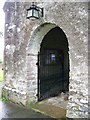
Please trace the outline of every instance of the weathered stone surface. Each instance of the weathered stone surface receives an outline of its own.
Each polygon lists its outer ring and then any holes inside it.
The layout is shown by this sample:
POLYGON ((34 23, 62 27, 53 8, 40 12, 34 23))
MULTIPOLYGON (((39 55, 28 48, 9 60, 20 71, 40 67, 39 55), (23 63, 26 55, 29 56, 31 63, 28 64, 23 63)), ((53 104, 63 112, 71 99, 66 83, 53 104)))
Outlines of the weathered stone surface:
POLYGON ((64 32, 65 33, 68 40, 69 46, 69 61, 70 65, 69 80, 70 81, 69 88, 69 100, 67 108, 67 117, 74 118, 87 118, 88 116, 88 62, 88 2, 67 2, 63 1, 61 2, 40 2, 35 3, 39 6, 42 6, 44 9, 44 17, 39 20, 34 20, 26 19, 26 9, 30 7, 30 2, 7 2, 4 7, 6 19, 5 24, 5 50, 4 55, 5 63, 4 67, 5 71, 5 84, 3 90, 3 95, 10 100, 11 100, 17 103, 21 103, 25 105, 30 103, 31 102, 36 102, 37 100, 37 88, 38 90, 37 81, 37 64, 36 66, 37 60, 37 55, 40 50, 40 45, 45 35, 53 28, 57 26, 59 26, 64 32))

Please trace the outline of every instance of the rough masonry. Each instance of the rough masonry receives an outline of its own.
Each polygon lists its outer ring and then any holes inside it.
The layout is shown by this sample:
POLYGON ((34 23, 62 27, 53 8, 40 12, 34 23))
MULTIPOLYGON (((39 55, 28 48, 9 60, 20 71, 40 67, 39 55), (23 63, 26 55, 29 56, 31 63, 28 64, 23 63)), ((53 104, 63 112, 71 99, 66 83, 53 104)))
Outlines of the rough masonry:
POLYGON ((70 67, 69 76, 69 100, 67 108, 67 112, 66 116, 69 118, 87 118, 88 116, 88 62, 88 2, 63 2, 65 1, 59 2, 45 2, 41 1, 43 2, 36 2, 37 5, 44 8, 44 14, 43 18, 32 20, 26 18, 26 10, 30 7, 31 3, 32 2, 6 2, 4 6, 5 16, 5 43, 4 56, 5 84, 3 90, 3 96, 4 96, 8 99, 16 103, 22 104, 26 106, 31 103, 33 102, 37 102, 38 98, 37 97, 37 64, 36 66, 37 60, 37 55, 39 50, 40 52, 40 45, 45 35, 53 28, 57 26, 61 28, 65 34, 68 40, 69 54, 69 63, 70 67))

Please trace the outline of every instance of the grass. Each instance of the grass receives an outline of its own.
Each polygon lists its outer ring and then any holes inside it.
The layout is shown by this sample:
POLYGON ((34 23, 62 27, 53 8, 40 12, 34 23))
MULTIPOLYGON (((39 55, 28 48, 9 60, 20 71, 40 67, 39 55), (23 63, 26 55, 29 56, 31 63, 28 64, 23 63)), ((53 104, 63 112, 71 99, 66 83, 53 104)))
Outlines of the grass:
POLYGON ((8 100, 4 97, 2 97, 1 99, 0 97, 0 101, 6 102, 8 100))
POLYGON ((0 69, 0 82, 4 81, 3 80, 3 70, 0 69))

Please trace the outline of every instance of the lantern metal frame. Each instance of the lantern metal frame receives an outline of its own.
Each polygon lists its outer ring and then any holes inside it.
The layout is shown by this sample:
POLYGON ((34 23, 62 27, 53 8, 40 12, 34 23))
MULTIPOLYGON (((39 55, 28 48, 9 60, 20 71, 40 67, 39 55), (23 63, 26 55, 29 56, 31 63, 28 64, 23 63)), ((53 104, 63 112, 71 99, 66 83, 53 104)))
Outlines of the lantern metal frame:
POLYGON ((33 1, 32 4, 28 10, 27 8, 27 14, 26 18, 29 19, 29 18, 32 19, 36 19, 34 18, 39 19, 41 18, 39 17, 43 17, 43 8, 41 8, 35 5, 33 1))

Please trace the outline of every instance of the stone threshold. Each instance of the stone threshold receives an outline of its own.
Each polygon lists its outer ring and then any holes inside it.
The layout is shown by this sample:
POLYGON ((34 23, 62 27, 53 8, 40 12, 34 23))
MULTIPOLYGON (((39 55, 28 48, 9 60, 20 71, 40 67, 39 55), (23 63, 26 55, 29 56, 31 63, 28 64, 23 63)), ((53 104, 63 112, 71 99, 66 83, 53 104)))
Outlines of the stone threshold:
POLYGON ((60 96, 54 97, 44 100, 40 102, 35 103, 37 104, 32 105, 32 109, 45 115, 49 116, 53 118, 58 118, 56 119, 61 118, 66 118, 66 112, 68 100, 67 98, 66 100, 67 94, 61 94, 60 96))
POLYGON ((48 105, 43 103, 41 104, 42 103, 38 103, 32 106, 32 108, 33 110, 41 113, 45 115, 49 116, 53 118, 66 118, 66 110, 62 108, 52 105, 48 105))

